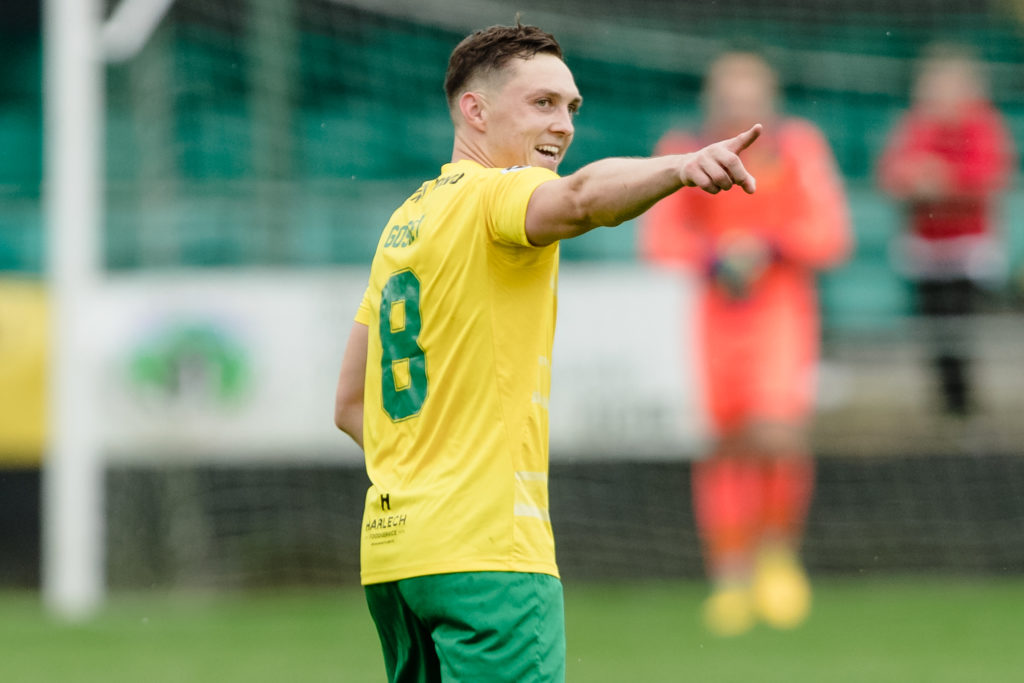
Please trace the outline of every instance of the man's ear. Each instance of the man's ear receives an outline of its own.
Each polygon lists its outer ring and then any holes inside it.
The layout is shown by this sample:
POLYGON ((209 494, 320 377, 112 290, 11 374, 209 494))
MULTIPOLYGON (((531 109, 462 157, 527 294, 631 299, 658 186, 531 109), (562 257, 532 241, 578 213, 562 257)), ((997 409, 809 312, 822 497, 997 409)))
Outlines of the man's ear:
POLYGON ((460 96, 458 102, 460 112, 466 123, 474 129, 480 132, 485 132, 486 128, 486 103, 481 93, 467 91, 460 96))

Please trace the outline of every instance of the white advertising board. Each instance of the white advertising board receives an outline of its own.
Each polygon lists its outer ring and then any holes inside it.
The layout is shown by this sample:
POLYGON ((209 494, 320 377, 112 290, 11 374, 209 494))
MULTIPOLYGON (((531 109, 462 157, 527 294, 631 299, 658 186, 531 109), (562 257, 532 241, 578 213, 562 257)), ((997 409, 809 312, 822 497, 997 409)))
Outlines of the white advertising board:
POLYGON ((558 319, 552 363, 552 389, 550 405, 551 445, 553 457, 596 458, 669 458, 694 457, 706 435, 706 419, 699 401, 698 378, 694 362, 693 308, 695 304, 693 283, 677 274, 625 265, 573 265, 562 268, 559 286, 558 319))
MULTIPOLYGON (((315 271, 203 271, 119 276, 106 281, 95 323, 102 378, 100 401, 104 450, 112 459, 325 461, 359 462, 360 452, 332 423, 335 383, 352 318, 364 290, 366 268, 315 271)), ((559 318, 553 357, 551 441, 553 458, 673 458, 693 456, 704 430, 692 366, 692 343, 685 325, 692 305, 689 284, 679 276, 630 266, 586 266, 564 265, 559 285, 559 318)))

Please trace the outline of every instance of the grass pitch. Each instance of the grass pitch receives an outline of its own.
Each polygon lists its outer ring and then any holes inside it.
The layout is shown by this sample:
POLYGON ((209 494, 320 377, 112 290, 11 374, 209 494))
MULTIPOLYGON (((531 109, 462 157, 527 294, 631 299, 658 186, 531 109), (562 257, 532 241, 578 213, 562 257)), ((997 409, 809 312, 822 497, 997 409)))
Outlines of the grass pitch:
MULTIPOLYGON (((697 615, 705 590, 704 584, 687 582, 621 583, 566 583, 566 612, 568 635, 568 679, 570 683, 701 682, 944 682, 1020 680, 1024 666, 1020 645, 1024 637, 1024 577, 1002 580, 908 579, 817 580, 814 612, 807 624, 789 633, 759 627, 747 635, 723 641, 702 631, 697 615)), ((0 668, 3 680, 13 683, 140 683, 380 682, 384 679, 379 646, 359 588, 337 590, 233 595, 116 596, 96 621, 74 627, 54 622, 43 613, 36 594, 0 593, 0 668)))

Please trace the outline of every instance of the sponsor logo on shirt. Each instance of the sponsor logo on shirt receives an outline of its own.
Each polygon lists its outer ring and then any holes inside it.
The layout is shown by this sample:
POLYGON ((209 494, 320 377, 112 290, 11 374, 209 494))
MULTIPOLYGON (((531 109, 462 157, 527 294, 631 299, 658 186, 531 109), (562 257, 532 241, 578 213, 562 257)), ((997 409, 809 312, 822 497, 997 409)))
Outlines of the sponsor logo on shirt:
POLYGON ((431 190, 447 185, 453 185, 459 182, 465 175, 465 171, 460 173, 452 174, 446 176, 442 176, 432 181, 428 181, 422 184, 417 190, 409 199, 409 201, 418 202, 431 190))
MULTIPOLYGON (((393 543, 398 535, 403 532, 407 521, 407 514, 383 514, 365 521, 364 530, 371 545, 379 545, 393 543)), ((382 513, 391 511, 390 493, 380 494, 380 507, 382 513)))

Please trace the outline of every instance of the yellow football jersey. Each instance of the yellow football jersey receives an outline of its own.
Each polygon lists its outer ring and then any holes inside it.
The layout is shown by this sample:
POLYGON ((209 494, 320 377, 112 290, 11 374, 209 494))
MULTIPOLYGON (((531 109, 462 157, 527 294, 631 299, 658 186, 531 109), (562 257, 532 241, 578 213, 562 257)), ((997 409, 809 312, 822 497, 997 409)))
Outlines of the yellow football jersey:
POLYGON ((440 176, 423 184, 392 216, 379 241, 366 293, 355 320, 369 327, 364 410, 364 446, 370 485, 366 498, 361 541, 362 580, 364 585, 430 574, 469 571, 522 571, 558 575, 548 505, 548 409, 551 353, 555 328, 558 246, 531 247, 525 233, 526 206, 536 187, 558 175, 538 167, 486 168, 470 160, 443 165, 440 176))

